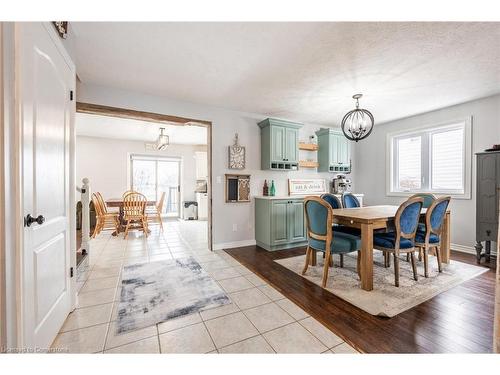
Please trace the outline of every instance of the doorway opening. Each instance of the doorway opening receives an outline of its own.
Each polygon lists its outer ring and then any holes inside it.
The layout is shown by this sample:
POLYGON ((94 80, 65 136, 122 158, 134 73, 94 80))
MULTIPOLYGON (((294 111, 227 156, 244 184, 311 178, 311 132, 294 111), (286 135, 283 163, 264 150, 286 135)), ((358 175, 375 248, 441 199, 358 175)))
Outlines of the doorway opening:
MULTIPOLYGON (((101 193, 105 204, 110 203, 108 208, 118 210, 121 201, 123 206, 123 194, 130 190, 137 191, 145 196, 149 206, 147 208, 159 207, 162 222, 175 220, 180 233, 199 233, 206 233, 202 241, 198 235, 198 248, 203 241, 206 249, 212 251, 211 147, 211 123, 206 121, 77 102, 76 127, 76 179, 78 184, 87 177, 90 181, 90 191, 101 193), (166 147, 159 147, 159 135, 164 133, 169 137, 166 147), (162 200, 163 206, 158 206, 162 200)), ((90 235, 92 235, 97 216, 91 202, 90 235)), ((123 236, 122 231, 111 228, 119 236, 123 236)), ((77 244, 82 244, 78 237, 83 237, 77 232, 77 244)), ((165 225, 153 228, 163 231, 165 225)), ((120 207, 119 223, 122 219, 120 207)), ((77 216, 77 224, 82 222, 77 216)))

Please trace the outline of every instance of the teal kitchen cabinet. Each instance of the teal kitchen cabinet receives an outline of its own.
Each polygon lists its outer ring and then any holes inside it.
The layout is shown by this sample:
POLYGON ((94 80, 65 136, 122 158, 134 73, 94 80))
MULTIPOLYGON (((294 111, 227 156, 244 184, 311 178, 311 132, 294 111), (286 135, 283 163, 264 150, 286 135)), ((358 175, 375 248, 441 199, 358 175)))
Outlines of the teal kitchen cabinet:
POLYGON ((304 202, 302 198, 296 198, 288 199, 284 198, 262 197, 255 197, 255 220, 256 242, 258 246, 270 251, 297 247, 304 246, 307 242, 304 212, 304 202))
POLYGON ((261 169, 266 170, 281 170, 285 171, 298 169, 299 154, 298 149, 299 130, 302 126, 302 124, 281 120, 269 118, 258 123, 261 130, 261 169))
POLYGON ((340 130, 323 128, 316 132, 318 143, 318 172, 329 172, 344 173, 351 172, 350 147, 349 141, 340 130))

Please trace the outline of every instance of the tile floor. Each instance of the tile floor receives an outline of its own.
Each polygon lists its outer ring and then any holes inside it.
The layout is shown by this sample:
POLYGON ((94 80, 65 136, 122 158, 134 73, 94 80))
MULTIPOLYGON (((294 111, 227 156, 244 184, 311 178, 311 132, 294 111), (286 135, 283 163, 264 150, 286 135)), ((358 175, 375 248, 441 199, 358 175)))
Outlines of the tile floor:
POLYGON ((89 275, 80 292, 78 308, 70 314, 53 344, 54 348, 62 348, 71 353, 356 353, 354 349, 259 277, 243 266, 223 251, 208 252, 206 222, 198 221, 167 220, 164 225, 164 234, 155 228, 147 239, 140 234, 132 235, 125 241, 122 236, 113 237, 109 234, 101 234, 92 244, 89 275), (121 335, 115 335, 116 312, 120 293, 120 275, 122 267, 128 264, 186 257, 193 256, 227 293, 232 300, 232 304, 171 320, 149 327, 121 335))

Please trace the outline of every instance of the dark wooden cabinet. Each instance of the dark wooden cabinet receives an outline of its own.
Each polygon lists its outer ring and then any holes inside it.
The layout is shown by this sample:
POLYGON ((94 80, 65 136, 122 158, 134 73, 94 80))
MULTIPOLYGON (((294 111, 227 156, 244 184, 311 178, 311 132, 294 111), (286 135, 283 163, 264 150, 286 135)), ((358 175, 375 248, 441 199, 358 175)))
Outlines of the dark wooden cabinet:
POLYGON ((500 173, 500 150, 493 152, 489 152, 477 153, 477 165, 476 172, 477 176, 476 195, 476 247, 475 245, 478 263, 483 255, 487 261, 490 261, 491 243, 497 241, 498 232, 500 173), (485 243, 485 253, 483 254, 483 240, 485 243))

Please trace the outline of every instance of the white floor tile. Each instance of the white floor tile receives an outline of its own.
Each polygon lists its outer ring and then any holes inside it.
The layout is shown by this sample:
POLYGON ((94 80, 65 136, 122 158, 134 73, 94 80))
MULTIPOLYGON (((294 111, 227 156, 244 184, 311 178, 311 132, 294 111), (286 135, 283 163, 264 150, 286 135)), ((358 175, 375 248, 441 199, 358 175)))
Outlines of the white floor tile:
POLYGON ((206 321, 205 323, 217 347, 218 348, 223 347, 250 337, 258 335, 258 331, 256 329, 243 313, 239 312, 233 314, 227 315, 214 319, 206 321))
POLYGON ((308 331, 298 323, 294 323, 263 334, 264 337, 277 353, 321 353, 328 349, 325 345, 324 345, 308 331))
POLYGON ((60 353, 93 353, 103 351, 107 328, 107 324, 101 324, 101 325, 60 333, 56 338, 52 345, 52 349, 56 348, 61 350, 60 353))
POLYGON ((164 353, 207 353, 213 351, 215 347, 209 334, 203 323, 196 324, 165 333, 159 335, 161 352, 164 353))

